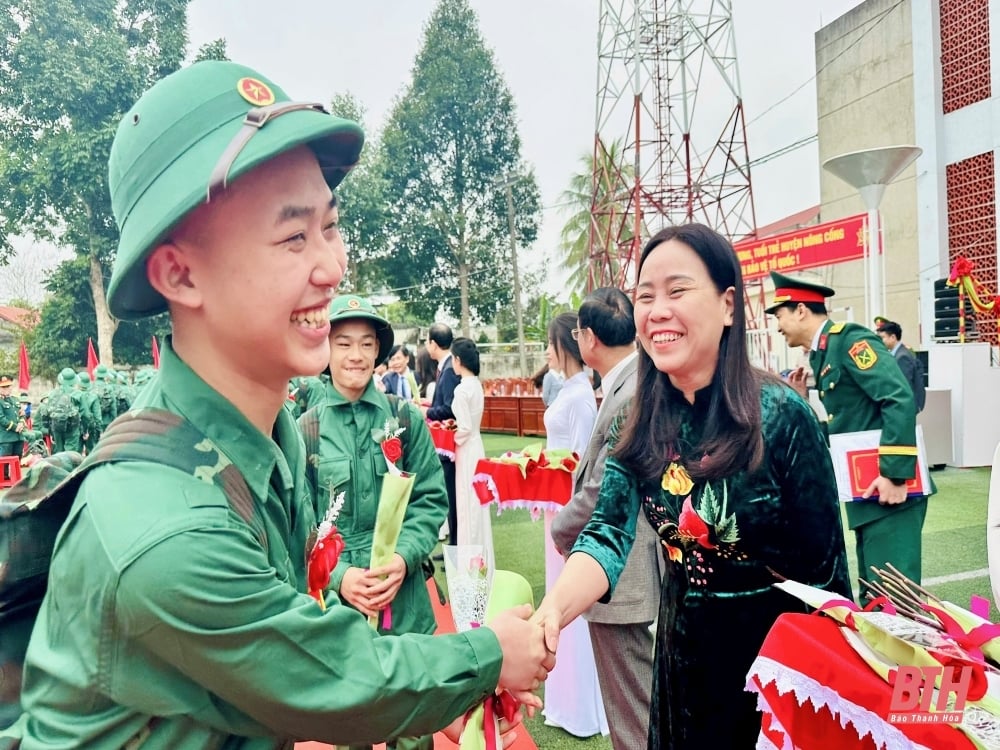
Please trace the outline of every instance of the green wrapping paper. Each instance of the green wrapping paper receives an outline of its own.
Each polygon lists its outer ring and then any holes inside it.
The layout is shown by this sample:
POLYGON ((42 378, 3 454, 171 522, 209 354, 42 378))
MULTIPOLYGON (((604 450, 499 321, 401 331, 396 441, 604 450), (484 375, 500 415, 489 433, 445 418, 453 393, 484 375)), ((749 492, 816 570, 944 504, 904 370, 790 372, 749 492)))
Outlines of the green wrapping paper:
MULTIPOLYGON (((394 555, 414 483, 416 475, 402 472, 390 463, 390 471, 383 477, 373 536, 370 569, 374 569, 390 563, 394 555)), ((377 630, 380 613, 368 618, 369 624, 377 630)))
MULTIPOLYGON (((486 624, 499 612, 524 604, 534 604, 531 586, 523 576, 512 571, 496 570, 493 575, 493 584, 489 596, 486 612, 486 624)), ((459 742, 459 750, 486 750, 487 744, 484 724, 485 712, 485 704, 480 704, 470 712, 459 742)), ((501 748, 498 719, 494 719, 492 730, 494 737, 493 747, 501 748)))

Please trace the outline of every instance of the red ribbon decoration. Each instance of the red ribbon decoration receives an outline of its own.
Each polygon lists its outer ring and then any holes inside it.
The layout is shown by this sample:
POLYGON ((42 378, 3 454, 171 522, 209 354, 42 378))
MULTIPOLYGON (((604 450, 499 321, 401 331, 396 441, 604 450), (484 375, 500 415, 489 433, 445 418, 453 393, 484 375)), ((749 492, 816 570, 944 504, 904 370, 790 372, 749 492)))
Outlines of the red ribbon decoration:
POLYGON ((1000 624, 986 623, 978 626, 967 632, 962 627, 952 616, 945 611, 932 605, 922 604, 922 608, 936 616, 941 622, 947 635, 961 647, 969 653, 972 658, 980 661, 984 659, 980 646, 988 641, 1000 636, 1000 624))
POLYGON ((509 691, 503 690, 500 694, 492 696, 484 702, 484 737, 487 750, 498 750, 494 728, 495 720, 504 719, 511 723, 516 717, 520 703, 509 691))

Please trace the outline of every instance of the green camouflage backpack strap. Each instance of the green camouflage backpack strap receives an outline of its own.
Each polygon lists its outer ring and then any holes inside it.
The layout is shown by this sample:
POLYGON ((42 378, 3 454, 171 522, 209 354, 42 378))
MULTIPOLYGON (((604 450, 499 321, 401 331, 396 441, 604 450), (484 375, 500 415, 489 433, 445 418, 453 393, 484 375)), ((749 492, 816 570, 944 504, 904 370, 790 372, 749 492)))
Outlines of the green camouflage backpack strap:
MULTIPOLYGON (((129 461, 152 462, 178 469, 203 481, 213 483, 225 493, 231 507, 251 528, 266 550, 266 536, 252 494, 239 470, 195 427, 175 414, 159 409, 147 408, 128 413, 115 420, 104 434, 93 452, 84 459, 78 452, 62 452, 42 459, 29 468, 24 478, 0 500, 0 629, 5 635, 0 646, 0 669, 4 680, 19 680, 29 637, 46 589, 51 556, 60 531, 71 512, 79 486, 90 470, 102 464, 129 461)), ((0 714, 10 714, 11 708, 5 698, 0 700, 0 714)))
POLYGON ((314 494, 318 487, 318 469, 320 442, 319 432, 320 426, 319 417, 323 402, 308 409, 299 417, 298 422, 303 438, 305 447, 307 478, 314 494))
POLYGON ((68 516, 79 486, 89 470, 104 463, 132 461, 150 462, 175 468, 204 481, 216 484, 225 494, 232 509, 251 527, 262 546, 267 547, 265 531, 252 495, 241 473, 198 429, 175 414, 159 409, 147 408, 125 414, 110 425, 93 452, 84 459, 76 452, 62 452, 42 459, 29 468, 24 478, 7 492, 0 503, 0 622, 11 601, 8 595, 13 588, 47 578, 49 563, 58 532, 68 516))

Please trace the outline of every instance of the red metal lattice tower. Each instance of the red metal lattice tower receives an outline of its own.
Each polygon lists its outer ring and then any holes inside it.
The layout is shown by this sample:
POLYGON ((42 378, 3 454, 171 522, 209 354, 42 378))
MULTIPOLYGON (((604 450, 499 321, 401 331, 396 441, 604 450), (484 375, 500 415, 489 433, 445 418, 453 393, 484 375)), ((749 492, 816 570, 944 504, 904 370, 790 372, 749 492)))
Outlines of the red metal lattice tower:
MULTIPOLYGON (((598 42, 598 76, 588 288, 611 284, 629 290, 634 287, 635 266, 644 240, 664 225, 695 221, 705 223, 734 241, 755 235, 756 227, 743 106, 740 92, 731 0, 601 0, 598 42)), ((747 290, 748 322, 753 327, 762 317, 762 286, 747 290)))

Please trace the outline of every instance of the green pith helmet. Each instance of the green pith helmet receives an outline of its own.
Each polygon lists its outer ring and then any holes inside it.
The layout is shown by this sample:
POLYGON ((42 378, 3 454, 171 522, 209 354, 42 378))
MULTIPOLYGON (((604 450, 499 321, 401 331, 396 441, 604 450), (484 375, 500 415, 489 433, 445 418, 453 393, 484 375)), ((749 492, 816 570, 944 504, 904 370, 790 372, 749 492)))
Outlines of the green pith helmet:
POLYGON ((340 295, 333 300, 330 306, 329 317, 332 326, 345 320, 354 319, 361 319, 371 321, 375 329, 379 347, 375 362, 379 365, 386 358, 394 343, 394 333, 388 321, 377 313, 375 309, 368 300, 356 295, 340 295))
POLYGON ((95 377, 95 381, 99 382, 104 380, 108 372, 108 368, 104 364, 100 364, 96 366, 94 373, 95 377))
POLYGON ((79 389, 86 391, 90 389, 91 385, 91 380, 88 372, 85 370, 77 373, 78 383, 79 389))
POLYGON ((281 88, 254 70, 228 61, 201 61, 161 79, 141 97, 123 118, 114 137, 109 162, 109 183, 113 213, 121 236, 107 295, 111 314, 130 321, 167 310, 166 300, 147 283, 145 259, 158 242, 193 209, 219 195, 232 180, 274 157, 306 143, 315 152, 328 185, 333 189, 357 162, 365 138, 359 124, 329 115, 320 103, 292 102, 281 88))
POLYGON ((77 382, 77 373, 71 368, 65 368, 58 374, 58 381, 61 386, 74 386, 77 382))

